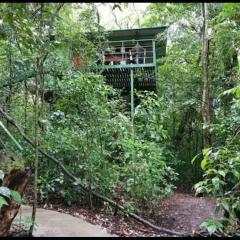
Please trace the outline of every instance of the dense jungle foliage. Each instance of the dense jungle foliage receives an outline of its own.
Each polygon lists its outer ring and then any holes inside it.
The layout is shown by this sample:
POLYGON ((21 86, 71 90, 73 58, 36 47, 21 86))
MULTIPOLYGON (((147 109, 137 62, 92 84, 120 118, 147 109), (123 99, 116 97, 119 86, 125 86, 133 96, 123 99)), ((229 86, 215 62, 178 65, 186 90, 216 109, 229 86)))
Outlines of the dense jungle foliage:
MULTIPOLYGON (((147 9, 140 27, 169 26, 164 34, 167 39, 167 55, 158 61, 157 93, 148 91, 134 91, 139 100, 134 116, 134 129, 132 125, 130 110, 130 96, 105 84, 105 80, 98 71, 93 70, 96 63, 95 50, 106 43, 106 30, 100 23, 98 10, 94 3, 1 3, 0 8, 0 107, 13 118, 27 136, 36 143, 36 150, 26 142, 15 128, 2 115, 0 120, 10 132, 8 135, 2 128, 0 138, 0 168, 5 172, 18 168, 29 167, 34 170, 38 165, 38 193, 40 201, 47 201, 53 196, 59 196, 66 204, 81 203, 89 200, 87 195, 82 193, 80 188, 72 184, 60 168, 40 153, 37 148, 42 148, 57 159, 75 176, 81 179, 81 183, 90 191, 98 192, 112 199, 118 199, 130 211, 137 212, 144 208, 154 209, 162 199, 172 193, 176 187, 187 190, 195 189, 196 194, 202 193, 214 196, 218 202, 218 207, 228 213, 222 221, 207 220, 203 225, 210 233, 218 231, 228 233, 237 231, 240 211, 240 127, 240 87, 239 83, 240 61, 240 3, 208 3, 208 9, 209 63, 208 67, 210 112, 211 122, 205 125, 202 117, 203 97, 203 17, 200 3, 151 3, 147 9), (91 57, 80 67, 74 67, 72 59, 80 53, 91 57), (211 134, 211 145, 206 145, 204 141, 204 128, 211 134), (94 38, 88 39, 88 33, 94 33, 94 38), (10 138, 9 134, 19 143, 20 147, 10 138)), ((124 11, 126 4, 113 4, 113 8, 119 8, 124 11)))

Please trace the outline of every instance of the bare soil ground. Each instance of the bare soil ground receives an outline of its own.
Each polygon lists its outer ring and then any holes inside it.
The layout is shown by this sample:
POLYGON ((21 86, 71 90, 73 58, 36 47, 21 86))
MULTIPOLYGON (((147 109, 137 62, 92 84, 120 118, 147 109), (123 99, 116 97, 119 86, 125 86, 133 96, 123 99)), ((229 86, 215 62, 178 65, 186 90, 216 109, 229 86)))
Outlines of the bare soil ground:
POLYGON ((214 210, 216 205, 214 200, 208 197, 196 197, 190 194, 184 193, 176 193, 171 196, 163 201, 159 207, 159 211, 156 218, 154 219, 156 224, 163 227, 177 231, 184 232, 191 232, 194 230, 198 230, 200 225, 205 219, 209 217, 216 218, 216 214, 214 214, 214 210))

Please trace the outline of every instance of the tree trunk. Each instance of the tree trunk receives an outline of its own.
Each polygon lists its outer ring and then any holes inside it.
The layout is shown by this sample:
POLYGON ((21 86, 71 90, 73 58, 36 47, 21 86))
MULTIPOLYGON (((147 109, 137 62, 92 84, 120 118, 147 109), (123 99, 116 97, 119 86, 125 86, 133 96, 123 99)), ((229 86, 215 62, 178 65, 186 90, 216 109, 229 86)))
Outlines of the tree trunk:
POLYGON ((209 84, 208 67, 209 61, 208 63, 209 57, 209 48, 208 27, 208 16, 207 3, 202 3, 203 26, 202 35, 203 46, 202 55, 202 59, 203 79, 203 85, 202 106, 202 115, 204 127, 203 132, 204 148, 208 147, 212 145, 212 135, 210 131, 211 115, 211 106, 210 95, 209 84))
MULTIPOLYGON (((28 170, 22 171, 18 170, 14 170, 10 172, 10 174, 5 177, 2 185, 9 188, 10 189, 16 191, 17 191, 22 197, 24 193, 27 186, 30 175, 30 171, 28 170)), ((0 237, 8 236, 7 235, 10 229, 12 222, 16 216, 19 210, 20 206, 21 205, 17 204, 15 200, 12 199, 8 201, 8 205, 4 205, 0 210, 0 237)))

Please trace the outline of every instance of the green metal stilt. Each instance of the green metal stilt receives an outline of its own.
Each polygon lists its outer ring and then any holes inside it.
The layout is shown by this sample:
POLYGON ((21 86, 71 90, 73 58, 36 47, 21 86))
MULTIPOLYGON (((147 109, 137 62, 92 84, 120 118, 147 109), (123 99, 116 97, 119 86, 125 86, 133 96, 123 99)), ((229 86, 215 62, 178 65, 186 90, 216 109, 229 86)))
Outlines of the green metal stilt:
MULTIPOLYGON (((133 70, 132 68, 130 72, 131 82, 131 114, 132 130, 132 142, 134 143, 135 136, 134 135, 134 83, 133 70)), ((135 151, 133 146, 132 157, 133 162, 135 158, 135 151)))
POLYGON ((134 84, 133 73, 133 69, 130 70, 131 84, 131 113, 132 127, 134 123, 134 84))
MULTIPOLYGON (((130 71, 131 83, 131 114, 132 130, 132 141, 133 145, 132 150, 132 161, 135 162, 135 148, 134 144, 135 140, 134 121, 134 111, 135 113, 134 108, 134 82, 133 69, 132 67, 130 71)), ((138 173, 134 172, 133 177, 133 184, 135 190, 136 184, 136 174, 138 173)))

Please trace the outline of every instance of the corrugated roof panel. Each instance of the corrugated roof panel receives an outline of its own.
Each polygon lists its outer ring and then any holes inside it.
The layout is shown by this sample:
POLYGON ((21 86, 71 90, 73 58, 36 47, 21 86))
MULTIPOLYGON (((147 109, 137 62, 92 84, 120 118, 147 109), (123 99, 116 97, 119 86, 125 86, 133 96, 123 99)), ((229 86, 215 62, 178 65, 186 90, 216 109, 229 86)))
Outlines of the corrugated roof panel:
POLYGON ((168 26, 163 26, 159 27, 146 28, 136 29, 130 29, 116 30, 110 31, 109 30, 108 35, 111 40, 122 40, 123 38, 126 39, 135 39, 149 38, 151 39, 156 37, 157 34, 164 31, 167 27, 168 26))

